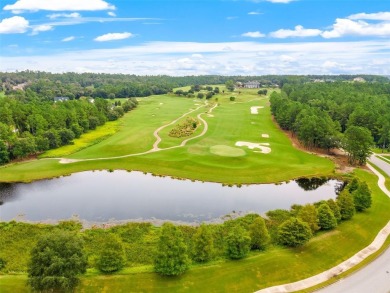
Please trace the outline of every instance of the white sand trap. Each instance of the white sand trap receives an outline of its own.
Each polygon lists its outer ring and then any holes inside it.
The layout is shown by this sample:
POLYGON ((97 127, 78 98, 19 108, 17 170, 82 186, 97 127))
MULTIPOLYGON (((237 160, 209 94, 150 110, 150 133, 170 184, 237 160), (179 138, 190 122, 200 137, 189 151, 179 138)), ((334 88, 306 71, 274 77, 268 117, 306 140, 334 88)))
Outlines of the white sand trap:
POLYGON ((214 115, 210 114, 206 115, 209 117, 214 117, 214 115))
POLYGON ((193 104, 196 106, 200 106, 200 104, 198 103, 193 104))
POLYGON ((261 137, 264 138, 269 138, 269 135, 267 134, 262 134, 261 137))
POLYGON ((251 114, 258 114, 258 109, 261 109, 265 107, 262 106, 255 106, 251 107, 251 114))
POLYGON ((245 146, 249 148, 250 149, 260 149, 260 151, 255 151, 257 152, 267 154, 271 152, 271 148, 263 145, 268 145, 270 144, 262 143, 255 143, 239 141, 234 145, 239 146, 245 146))

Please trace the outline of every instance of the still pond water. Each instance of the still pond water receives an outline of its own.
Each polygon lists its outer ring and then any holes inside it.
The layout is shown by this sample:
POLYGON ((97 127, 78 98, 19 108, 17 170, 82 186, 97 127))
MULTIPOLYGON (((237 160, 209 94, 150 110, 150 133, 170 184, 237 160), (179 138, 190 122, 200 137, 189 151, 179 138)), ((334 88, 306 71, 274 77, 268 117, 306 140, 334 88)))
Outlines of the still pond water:
POLYGON ((273 184, 245 185, 241 187, 230 187, 215 183, 193 182, 189 180, 178 180, 167 177, 157 177, 139 172, 116 171, 111 173, 103 171, 77 173, 70 176, 30 183, 0 184, 0 220, 7 221, 14 219, 20 219, 32 221, 42 221, 67 219, 77 215, 80 219, 92 222, 104 222, 116 220, 164 220, 188 222, 215 221, 227 214, 234 212, 245 213, 252 212, 263 214, 267 211, 275 209, 287 209, 293 204, 305 204, 336 197, 336 191, 342 183, 335 180, 306 180, 294 181, 277 185, 273 184))

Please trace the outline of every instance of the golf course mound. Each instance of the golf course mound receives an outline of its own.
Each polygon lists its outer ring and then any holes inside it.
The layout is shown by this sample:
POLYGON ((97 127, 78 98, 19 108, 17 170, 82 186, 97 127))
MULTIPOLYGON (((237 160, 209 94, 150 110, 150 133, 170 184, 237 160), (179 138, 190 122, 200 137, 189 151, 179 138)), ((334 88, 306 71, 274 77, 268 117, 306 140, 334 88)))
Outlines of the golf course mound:
POLYGON ((245 156, 246 154, 246 152, 244 150, 237 148, 224 145, 216 145, 209 148, 211 153, 219 156, 230 157, 236 157, 245 156))

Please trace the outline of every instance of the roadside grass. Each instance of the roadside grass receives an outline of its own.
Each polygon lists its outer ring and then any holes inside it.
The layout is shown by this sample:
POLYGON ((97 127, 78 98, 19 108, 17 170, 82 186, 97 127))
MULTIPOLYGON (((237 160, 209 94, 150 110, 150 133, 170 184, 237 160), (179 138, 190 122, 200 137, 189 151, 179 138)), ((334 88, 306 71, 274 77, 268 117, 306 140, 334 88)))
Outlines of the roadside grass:
POLYGON ((386 156, 377 156, 378 158, 387 163, 390 163, 390 157, 386 156))
POLYGON ((79 138, 74 140, 73 144, 64 146, 59 148, 50 150, 41 155, 40 158, 55 158, 64 157, 84 149, 100 142, 106 139, 116 133, 120 127, 121 121, 117 120, 118 121, 107 122, 105 125, 97 127, 97 129, 84 134, 79 138))
MULTIPOLYGON (((153 173, 159 175, 231 184, 280 182, 301 177, 330 176, 334 175, 334 164, 328 159, 295 149, 286 135, 272 121, 267 97, 258 95, 256 90, 249 89, 236 94, 235 103, 229 100, 231 93, 219 94, 210 100, 214 101, 218 98, 218 107, 213 110, 212 117, 205 114, 201 116, 208 122, 208 130, 205 135, 190 141, 183 147, 136 156, 114 159, 84 161, 68 164, 60 164, 58 160, 43 159, 13 164, 0 168, 0 182, 30 181, 39 179, 50 178, 82 171, 107 169, 120 170, 133 170, 153 173), (224 145, 234 148, 237 141, 243 141, 261 143, 269 143, 272 150, 270 154, 262 154, 244 147, 240 147, 247 155, 240 157, 224 157, 213 153, 209 150, 216 145, 224 145), (252 115, 249 109, 253 106, 262 106, 257 115, 252 115), (260 134, 268 134, 270 138, 262 138, 260 134)), ((106 158, 141 153, 151 150, 156 138, 152 135, 156 129, 173 121, 203 102, 196 99, 168 95, 140 98, 139 107, 125 115, 118 125, 118 131, 106 139, 67 156, 71 159, 83 159, 106 158)), ((170 126, 161 131, 162 141, 159 146, 164 147, 179 145, 185 138, 177 140, 168 136, 170 126)), ((67 153, 69 149, 58 149, 52 156, 67 153)), ((201 133, 203 125, 193 135, 201 133)), ((202 108, 192 115, 207 110, 202 108)))
POLYGON ((375 165, 371 163, 369 164, 381 174, 385 177, 385 184, 386 188, 390 191, 390 176, 385 172, 381 169, 375 165))
POLYGON ((318 290, 326 287, 341 280, 354 273, 362 269, 368 264, 373 261, 386 251, 390 246, 390 236, 388 236, 385 242, 380 249, 349 270, 342 273, 327 281, 316 286, 311 287, 304 290, 297 291, 294 293, 301 293, 314 292, 318 290))
MULTIPOLYGON (((377 187, 377 176, 364 170, 356 169, 355 174, 359 179, 367 182, 373 194, 373 205, 368 211, 356 214, 352 220, 343 222, 333 231, 320 233, 305 245, 298 248, 286 248, 278 246, 272 246, 263 252, 251 253, 248 258, 237 261, 220 261, 199 265, 193 265, 191 269, 183 275, 178 277, 162 277, 157 274, 149 272, 151 266, 144 266, 136 268, 129 268, 112 275, 101 275, 95 270, 89 270, 88 274, 82 277, 80 286, 75 291, 80 292, 221 292, 252 292, 259 289, 300 280, 322 272, 344 261, 371 243, 380 229, 389 221, 390 199, 377 187)), ((19 292, 29 292, 24 286, 26 280, 26 275, 6 276, 0 276, 0 285, 2 293, 19 292)))

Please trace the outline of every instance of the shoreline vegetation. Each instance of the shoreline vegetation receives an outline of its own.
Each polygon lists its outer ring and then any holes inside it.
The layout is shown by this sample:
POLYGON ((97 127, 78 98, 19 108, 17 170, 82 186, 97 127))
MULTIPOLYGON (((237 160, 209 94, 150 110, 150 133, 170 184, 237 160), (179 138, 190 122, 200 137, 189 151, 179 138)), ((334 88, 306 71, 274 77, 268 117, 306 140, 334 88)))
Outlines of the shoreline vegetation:
MULTIPOLYGON (((286 282, 302 279, 327 269, 351 256, 366 245, 376 236, 376 232, 389 220, 386 212, 390 207, 390 203, 387 197, 381 192, 376 184, 376 176, 364 170, 357 169, 354 173, 360 180, 367 182, 372 192, 373 200, 373 206, 362 213, 356 214, 353 219, 342 223, 337 227, 329 232, 321 232, 307 243, 296 248, 285 248, 276 243, 269 245, 264 252, 251 252, 248 257, 238 261, 229 261, 223 257, 204 264, 191 264, 190 271, 179 277, 171 277, 167 279, 154 274, 152 265, 137 265, 127 266, 117 272, 107 276, 102 275, 98 270, 89 267, 86 275, 81 278, 81 283, 77 291, 88 292, 98 291, 107 286, 115 290, 122 286, 129 288, 135 284, 147 292, 151 292, 162 286, 168 286, 162 291, 179 290, 189 282, 194 284, 191 290, 206 290, 195 279, 204 278, 211 281, 207 276, 213 275, 212 288, 217 289, 227 274, 238 274, 233 279, 244 286, 236 290, 232 281, 227 282, 224 286, 233 286, 233 292, 243 290, 248 292, 275 285, 281 281, 286 282), (266 277, 259 287, 258 276, 259 272, 266 277), (143 284, 146 278, 150 279, 151 283, 143 284), (297 262, 297 256, 299 260, 299 265, 292 264, 297 262), (292 265, 294 268, 294 272, 290 271, 292 265), (310 263, 313 267, 305 267, 310 263), (338 247, 337 251, 331 248, 338 247), (284 265, 280 264, 275 267, 281 261, 284 265), (242 278, 246 279, 242 284, 242 278)), ((29 243, 27 247, 32 245, 38 235, 48 233, 57 226, 19 224, 10 222, 2 226, 1 233, 11 233, 14 241, 19 242, 22 236, 29 243), (25 229, 30 231, 29 239, 25 238, 25 229)), ((85 230, 82 232, 94 237, 116 230, 115 234, 134 239, 148 224, 130 224, 102 229, 98 228, 85 230), (136 229, 131 229, 133 233, 126 232, 126 228, 133 225, 141 225, 136 229)), ((26 275, 13 270, 6 275, 0 275, 0 284, 6 292, 25 292, 24 284, 26 279, 26 275), (12 277, 9 273, 16 274, 12 277)), ((14 259, 20 259, 20 252, 17 247, 26 247, 26 242, 18 244, 14 243, 12 250, 7 253, 16 253, 14 259)), ((77 223, 64 222, 61 229, 69 230, 80 229, 77 223)), ((178 226, 188 236, 193 234, 193 228, 178 226)), ((93 244, 89 241, 90 264, 94 262, 95 257, 91 257, 91 253, 95 250, 93 244)), ((148 243, 155 242, 158 238, 148 236, 148 243)), ((227 222, 245 221, 245 217, 227 222)), ((139 250, 135 249, 130 255, 139 254, 139 250)), ((155 233, 161 228, 151 228, 155 233)), ((9 237, 2 237, 3 241, 9 237)), ((140 254, 141 258, 146 254, 140 254)))

